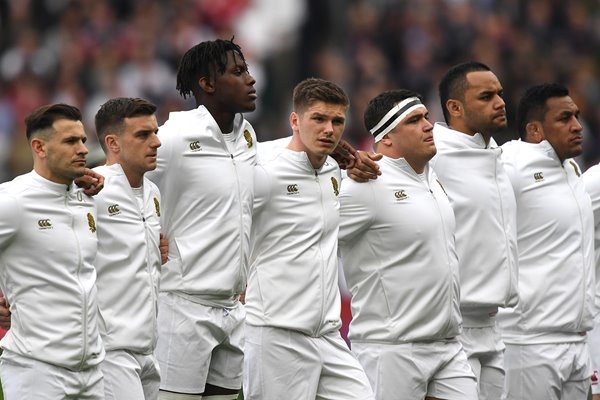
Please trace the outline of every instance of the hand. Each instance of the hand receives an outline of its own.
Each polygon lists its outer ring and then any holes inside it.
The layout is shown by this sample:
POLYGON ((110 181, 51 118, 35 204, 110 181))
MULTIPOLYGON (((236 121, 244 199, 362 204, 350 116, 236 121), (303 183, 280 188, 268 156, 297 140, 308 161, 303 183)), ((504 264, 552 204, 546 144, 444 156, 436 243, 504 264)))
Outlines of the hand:
POLYGON ((104 185, 104 176, 103 176, 88 168, 86 168, 83 176, 80 177, 74 180, 74 182, 78 187, 83 188, 84 193, 89 196, 93 196, 99 193, 102 189, 104 185))
POLYGON ((165 264, 168 260, 168 250, 169 244, 168 240, 164 237, 163 233, 160 233, 160 237, 159 248, 161 256, 161 264, 165 264))
POLYGON ((331 154, 331 157, 335 159, 341 169, 348 169, 353 167, 356 159, 355 155, 357 151, 345 140, 340 140, 337 146, 331 154))
POLYGON ((348 177, 357 182, 366 182, 370 180, 375 180, 381 173, 378 164, 374 161, 378 161, 384 156, 381 154, 372 152, 356 151, 356 165, 353 167, 347 170, 348 177))
POLYGON ((9 330, 11 325, 11 313, 9 309, 9 305, 5 298, 3 293, 0 293, 0 327, 5 330, 9 330))

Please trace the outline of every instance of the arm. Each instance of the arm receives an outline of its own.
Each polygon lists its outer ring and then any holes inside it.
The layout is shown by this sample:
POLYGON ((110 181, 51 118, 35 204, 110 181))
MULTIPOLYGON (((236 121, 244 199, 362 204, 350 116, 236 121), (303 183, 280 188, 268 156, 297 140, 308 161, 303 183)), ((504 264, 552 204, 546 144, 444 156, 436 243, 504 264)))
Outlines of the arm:
POLYGON ((360 235, 370 228, 374 221, 375 211, 377 207, 376 199, 373 192, 373 186, 370 184, 360 184, 355 182, 343 180, 339 199, 340 201, 340 227, 338 236, 340 247, 354 240, 360 235))
POLYGON ((83 188, 84 193, 89 196, 93 196, 99 193, 104 186, 105 177, 86 167, 83 177, 82 176, 74 180, 74 182, 78 187, 83 188))
POLYGON ((161 232, 160 234, 159 247, 161 258, 161 264, 165 264, 168 260, 168 253, 169 243, 168 239, 164 237, 163 233, 161 232))
POLYGON ((0 294, 0 328, 4 329, 5 330, 9 330, 11 325, 11 319, 10 306, 5 298, 3 293, 1 291, 0 294))

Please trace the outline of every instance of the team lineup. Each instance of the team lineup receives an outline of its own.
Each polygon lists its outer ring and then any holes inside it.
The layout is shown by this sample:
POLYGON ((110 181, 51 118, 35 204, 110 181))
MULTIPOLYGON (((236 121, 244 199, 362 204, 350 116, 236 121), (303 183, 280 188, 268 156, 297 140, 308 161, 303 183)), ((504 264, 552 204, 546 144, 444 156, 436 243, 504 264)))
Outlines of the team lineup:
POLYGON ((516 117, 519 138, 498 146, 493 136, 508 126, 502 85, 489 66, 475 61, 459 64, 446 71, 438 86, 444 121, 431 123, 423 95, 406 89, 384 91, 371 99, 364 110, 364 125, 374 138, 374 152, 356 152, 342 140, 350 99, 336 83, 317 78, 304 79, 293 88, 289 138, 261 143, 243 114, 255 111, 257 94, 241 48, 230 39, 201 42, 187 51, 178 66, 176 86, 181 96, 194 98, 197 109, 173 112, 159 128, 154 103, 138 98, 114 98, 100 106, 94 124, 107 164, 90 170, 86 168, 87 140, 80 110, 67 104, 52 104, 33 110, 26 120, 26 131, 34 161, 32 171, 0 186, 0 322, 10 329, 1 342, 0 373, 5 399, 236 400, 241 392, 246 400, 369 400, 547 400, 600 399, 596 373, 600 366, 600 287, 596 282, 600 244, 600 167, 582 172, 573 158, 583 153, 579 110, 566 87, 554 82, 532 86, 521 96, 516 117), (340 262, 351 297, 350 349, 339 333, 341 309, 338 272, 340 262))

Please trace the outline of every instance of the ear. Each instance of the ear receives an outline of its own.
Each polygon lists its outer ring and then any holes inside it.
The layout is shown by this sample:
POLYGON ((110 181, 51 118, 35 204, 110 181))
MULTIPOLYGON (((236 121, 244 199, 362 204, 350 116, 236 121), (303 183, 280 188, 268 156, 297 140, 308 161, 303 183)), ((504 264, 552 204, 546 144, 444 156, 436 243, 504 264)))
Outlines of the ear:
POLYGON ((31 140, 30 146, 31 145, 32 152, 39 158, 45 158, 46 154, 45 141, 38 137, 36 137, 31 140))
POLYGON ((215 90, 215 86, 213 81, 206 77, 202 77, 198 80, 198 84, 202 91, 203 91, 207 93, 214 93, 215 90))
POLYGON ((462 115, 463 113, 463 109, 464 109, 461 102, 457 100, 453 99, 450 99, 446 101, 446 108, 449 114, 454 117, 458 117, 462 115))
POLYGON ((526 141, 532 143, 539 143, 545 139, 543 128, 541 122, 537 121, 528 122, 525 128, 526 130, 526 141))
POLYGON ((120 143, 119 143, 117 135, 113 134, 107 134, 104 139, 105 145, 108 150, 112 153, 119 153, 120 151, 120 143))
POLYGON ((391 147, 392 145, 392 141, 388 134, 386 134, 379 142, 380 145, 387 147, 391 147))
POLYGON ((299 116, 296 112, 292 112, 289 119, 291 128, 293 132, 298 132, 299 128, 298 129, 299 121, 299 116))

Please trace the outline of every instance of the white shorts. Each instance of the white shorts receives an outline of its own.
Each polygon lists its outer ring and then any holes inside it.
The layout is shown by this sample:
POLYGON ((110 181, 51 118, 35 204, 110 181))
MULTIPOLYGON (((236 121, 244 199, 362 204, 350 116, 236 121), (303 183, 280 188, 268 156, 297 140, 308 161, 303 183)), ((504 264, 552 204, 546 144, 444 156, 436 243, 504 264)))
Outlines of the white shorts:
POLYGON ((99 365, 80 371, 74 371, 22 356, 5 350, 1 357, 0 364, 0 377, 5 400, 56 400, 68 398, 87 400, 104 400, 104 393, 103 376, 99 365))
POLYGON ((463 328, 463 331, 457 338, 462 345, 468 360, 476 377, 478 384, 479 400, 496 400, 500 399, 504 390, 505 381, 504 358, 505 347, 498 329, 495 324, 495 318, 492 319, 494 326, 475 328, 468 327, 463 328))
POLYGON ((505 356, 506 380, 506 391, 503 399, 518 400, 586 400, 590 386, 591 369, 587 342, 521 345, 507 344, 505 356))
POLYGON ((105 359, 100 365, 104 378, 105 396, 106 400, 157 400, 160 382, 160 377, 158 363, 154 355, 144 355, 123 350, 106 351, 105 359))
POLYGON ((594 320, 594 329, 588 333, 588 340, 590 352, 592 369, 591 388, 593 394, 600 394, 600 385, 599 381, 600 377, 600 314, 597 314, 594 320))
POLYGON ((302 400, 375 400, 367 378, 361 366, 337 331, 318 337, 310 337, 299 332, 284 329, 246 325, 246 352, 244 362, 244 395, 246 400, 287 399, 302 400))
POLYGON ((398 344, 364 343, 352 343, 352 351, 356 354, 368 377, 377 399, 411 400, 422 399, 427 396, 449 400, 477 400, 477 382, 460 343, 456 339, 446 341, 402 343, 398 344))
POLYGON ((156 354, 160 366, 161 380, 160 389, 184 394, 199 394, 203 392, 206 384, 234 390, 242 388, 242 376, 245 310, 241 304, 233 308, 221 308, 202 305, 171 293, 160 293, 158 303, 158 340, 156 354))

